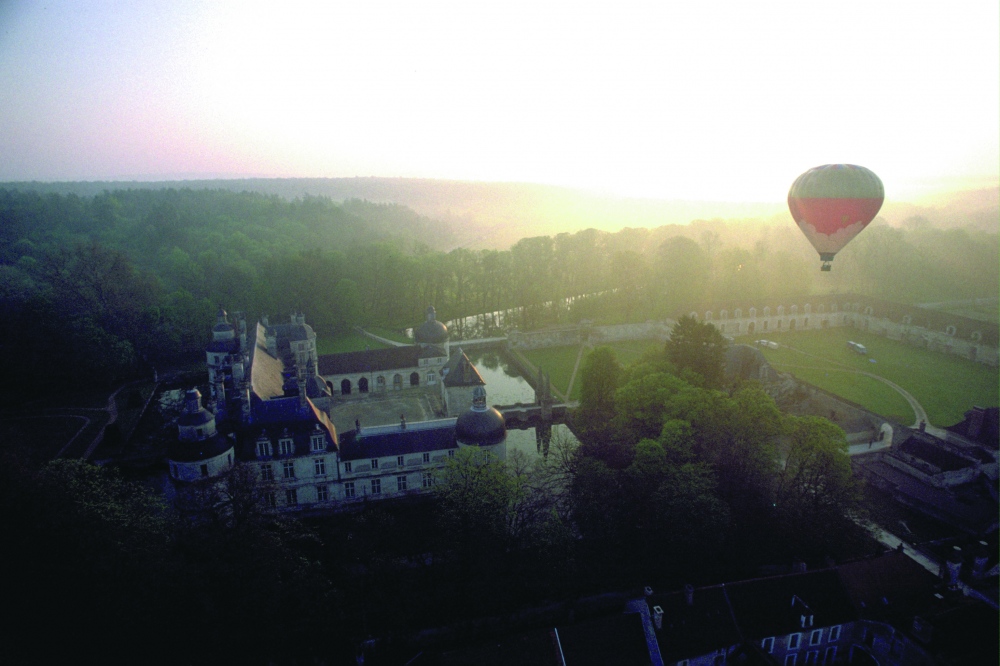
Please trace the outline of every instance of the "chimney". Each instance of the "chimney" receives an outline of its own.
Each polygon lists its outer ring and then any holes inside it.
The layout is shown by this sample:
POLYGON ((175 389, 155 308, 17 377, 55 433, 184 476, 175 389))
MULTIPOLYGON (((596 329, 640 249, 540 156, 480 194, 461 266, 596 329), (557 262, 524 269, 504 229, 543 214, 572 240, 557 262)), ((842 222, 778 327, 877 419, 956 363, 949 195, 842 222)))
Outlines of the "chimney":
POLYGON ((656 630, 661 630, 662 626, 664 611, 662 607, 658 605, 653 607, 653 618, 656 630))
POLYGON ((648 597, 652 596, 653 592, 653 589, 649 586, 645 586, 644 589, 644 596, 648 598, 648 597))
POLYGON ((979 581, 984 577, 987 563, 988 563, 988 545, 986 541, 980 541, 974 551, 974 560, 971 574, 974 581, 979 581))
POLYGON ((355 432, 360 435, 361 429, 360 420, 356 418, 355 423, 355 432))
POLYGON ((686 584, 684 587, 684 593, 685 603, 689 606, 693 606, 693 602, 694 588, 692 584, 686 584))
POLYGON ((406 428, 406 419, 405 414, 400 414, 400 426, 401 430, 405 430, 406 428))
POLYGON ((983 407, 975 406, 969 413, 969 423, 967 429, 967 438, 972 439, 977 439, 981 433, 986 410, 983 407))
POLYGON ((947 582, 950 589, 957 589, 959 582, 959 578, 963 559, 960 546, 954 546, 951 554, 946 561, 946 572, 947 582))

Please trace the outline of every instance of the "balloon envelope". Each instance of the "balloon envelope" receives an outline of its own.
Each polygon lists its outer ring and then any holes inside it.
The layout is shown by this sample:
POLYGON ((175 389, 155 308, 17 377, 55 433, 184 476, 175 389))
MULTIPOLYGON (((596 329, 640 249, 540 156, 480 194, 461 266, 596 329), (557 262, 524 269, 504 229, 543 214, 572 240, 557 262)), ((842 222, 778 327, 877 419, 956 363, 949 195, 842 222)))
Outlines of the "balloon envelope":
MULTIPOLYGON (((807 238, 819 253, 822 261, 827 262, 841 249, 871 222, 880 209, 884 200, 884 187, 878 176, 864 167, 845 164, 818 166, 805 172, 796 179, 788 193, 788 206, 794 220, 807 238)), ((826 262, 822 270, 830 270, 826 262)))

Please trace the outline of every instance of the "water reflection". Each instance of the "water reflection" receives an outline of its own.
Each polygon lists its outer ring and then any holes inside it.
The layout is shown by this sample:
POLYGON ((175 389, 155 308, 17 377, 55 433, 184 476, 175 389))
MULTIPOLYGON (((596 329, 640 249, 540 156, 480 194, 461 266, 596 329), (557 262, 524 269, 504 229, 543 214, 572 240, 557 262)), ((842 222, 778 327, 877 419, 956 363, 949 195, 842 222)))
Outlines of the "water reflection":
MULTIPOLYGON (((486 383, 488 405, 510 405, 520 403, 530 404, 534 402, 534 389, 500 353, 489 351, 477 351, 469 354, 470 359, 479 371, 486 383)), ((519 450, 526 454, 536 454, 547 455, 553 441, 563 440, 575 443, 576 439, 568 427, 562 424, 554 424, 549 426, 530 427, 523 430, 513 429, 508 430, 507 439, 507 451, 508 455, 514 450, 519 450)))

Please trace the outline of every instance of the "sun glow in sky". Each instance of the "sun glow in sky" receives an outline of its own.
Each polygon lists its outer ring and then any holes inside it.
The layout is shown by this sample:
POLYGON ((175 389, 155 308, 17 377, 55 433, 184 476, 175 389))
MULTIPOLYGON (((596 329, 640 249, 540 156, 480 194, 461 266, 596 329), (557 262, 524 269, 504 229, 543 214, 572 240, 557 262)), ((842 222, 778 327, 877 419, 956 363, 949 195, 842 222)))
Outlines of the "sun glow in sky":
POLYGON ((636 196, 727 201, 782 201, 796 175, 812 166, 839 161, 863 164, 881 175, 889 198, 916 197, 947 187, 996 186, 1000 173, 1000 22, 996 0, 944 3, 882 2, 652 2, 648 3, 502 2, 105 2, 0 3, 0 180, 92 180, 227 177, 318 177, 393 176, 550 183, 636 196))

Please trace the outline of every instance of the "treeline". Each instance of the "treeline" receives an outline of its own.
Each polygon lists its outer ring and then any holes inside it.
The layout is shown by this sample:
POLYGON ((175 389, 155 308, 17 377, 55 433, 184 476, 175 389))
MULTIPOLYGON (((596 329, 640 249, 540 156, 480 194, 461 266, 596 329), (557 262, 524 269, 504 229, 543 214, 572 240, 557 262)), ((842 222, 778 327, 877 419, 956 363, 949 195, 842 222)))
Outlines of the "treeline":
POLYGON ((427 304, 435 304, 441 319, 512 309, 504 325, 526 328, 585 319, 607 323, 674 317, 707 303, 785 300, 827 291, 855 292, 908 303, 997 296, 1000 290, 996 257, 1000 251, 996 233, 937 230, 917 222, 901 230, 877 224, 860 235, 835 261, 833 273, 819 273, 816 255, 792 225, 711 221, 608 233, 592 230, 521 239, 507 251, 451 249, 456 234, 444 224, 419 216, 402 206, 308 197, 292 200, 246 192, 171 190, 108 191, 91 197, 0 190, 0 345, 27 383, 79 378, 82 369, 90 381, 115 382, 146 363, 167 363, 202 349, 216 307, 246 311, 251 318, 302 311, 321 335, 337 334, 359 324, 401 328, 418 323, 427 304))

